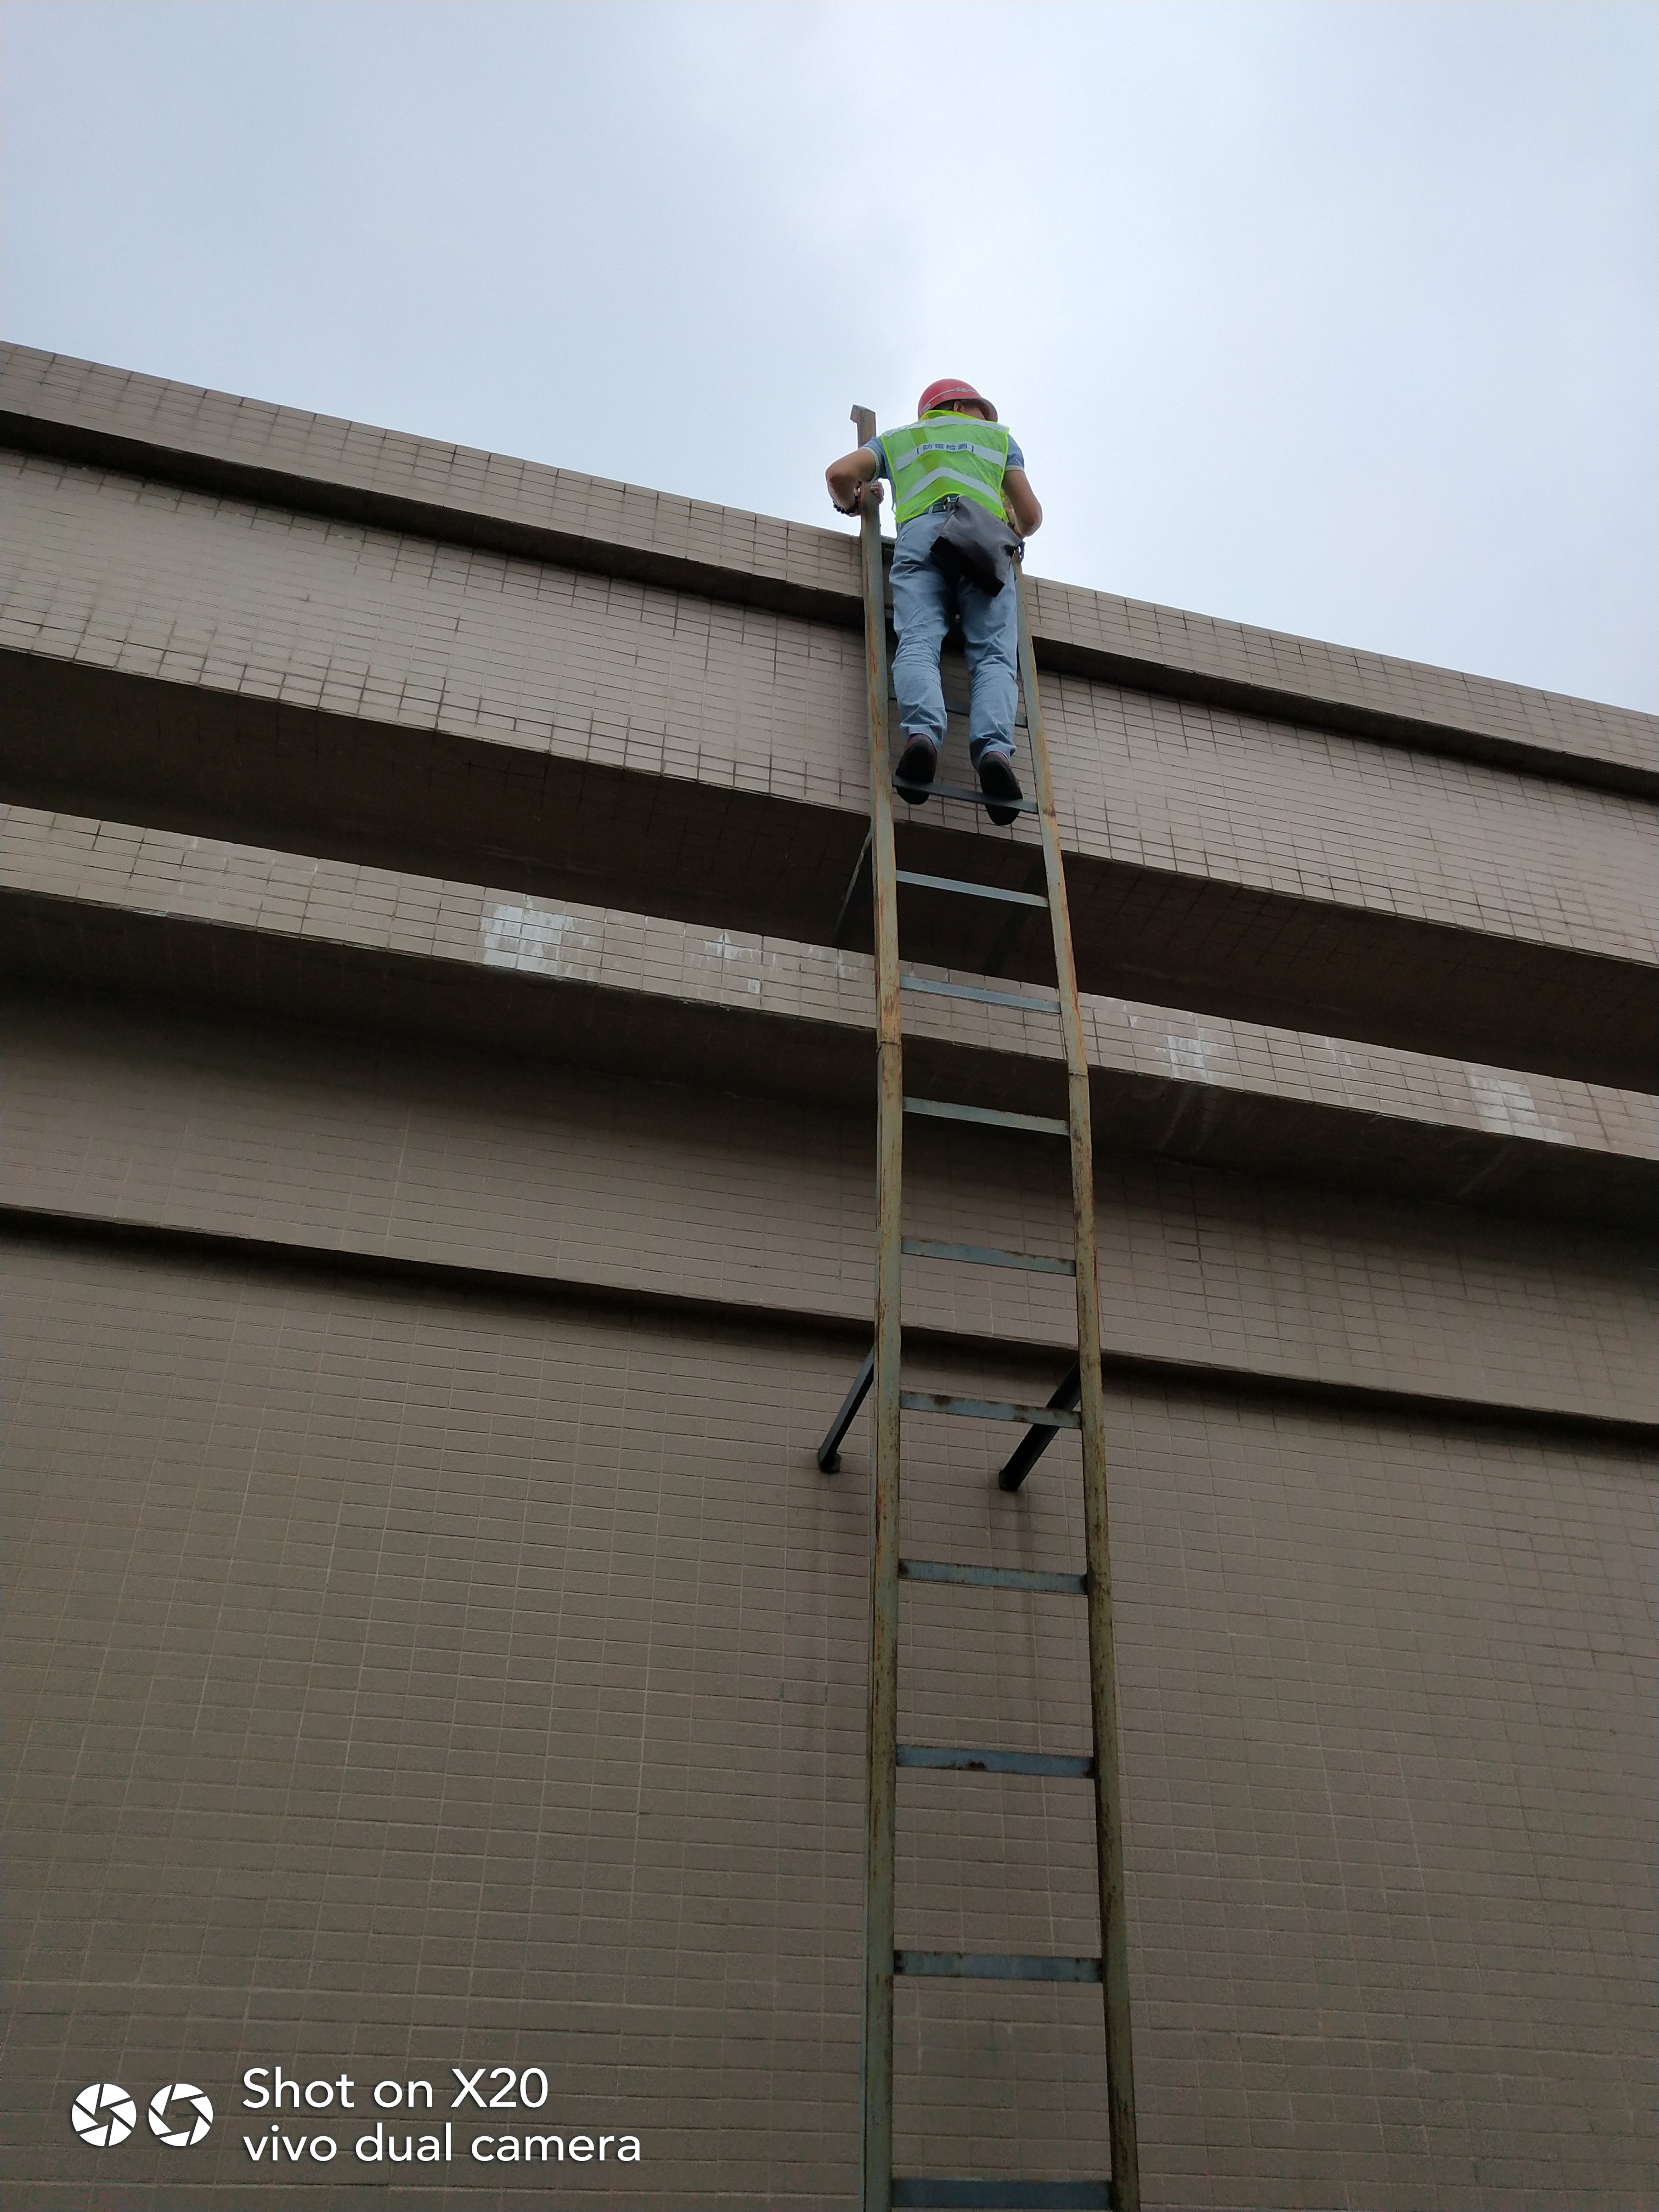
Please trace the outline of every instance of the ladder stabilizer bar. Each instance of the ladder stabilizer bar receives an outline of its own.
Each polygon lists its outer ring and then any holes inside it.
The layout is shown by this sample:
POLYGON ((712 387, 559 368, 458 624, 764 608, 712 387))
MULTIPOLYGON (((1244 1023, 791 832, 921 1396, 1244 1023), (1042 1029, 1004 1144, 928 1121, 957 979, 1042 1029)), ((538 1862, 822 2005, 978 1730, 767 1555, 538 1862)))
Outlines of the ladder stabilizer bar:
POLYGON ((832 947, 840 947, 843 932, 847 927, 855 905, 866 892, 872 894, 871 871, 872 833, 867 832, 848 880, 830 941, 832 947))
POLYGON ((872 1384, 875 1353, 873 1346, 861 1365, 817 1453, 817 1463, 821 1472, 831 1474, 839 1471, 841 1464, 839 1447, 872 1384))
MULTIPOLYGON (((1053 1438, 1054 1430, 1048 1427, 1034 1428, 1013 1451, 999 1474, 999 1486, 1005 1492, 1017 1491, 1053 1438)), ((1078 1407, 1081 1391, 1079 1366, 1074 1363, 1048 1402, 1051 1410, 1078 1407)))

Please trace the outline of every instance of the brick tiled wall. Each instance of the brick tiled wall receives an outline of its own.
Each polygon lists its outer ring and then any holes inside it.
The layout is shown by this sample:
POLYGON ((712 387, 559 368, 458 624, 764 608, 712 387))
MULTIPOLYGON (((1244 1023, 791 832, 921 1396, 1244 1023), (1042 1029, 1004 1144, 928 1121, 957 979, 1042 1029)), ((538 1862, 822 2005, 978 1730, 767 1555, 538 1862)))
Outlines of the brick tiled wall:
MULTIPOLYGON (((11 889, 66 901, 476 966, 520 977, 717 1006, 868 1034, 873 987, 868 957, 739 932, 711 933, 661 919, 187 836, 16 807, 0 807, 0 843, 11 889)), ((1659 1152, 1659 1106, 1646 1094, 1491 1068, 1085 994, 1083 1005, 1091 1066, 1408 1120, 1653 1158, 1659 1152)), ((1055 1063, 1060 1053, 1051 1019, 1040 1014, 926 997, 906 1003, 910 1036, 1055 1063)), ((946 979, 951 969, 915 969, 946 979)))
MULTIPOLYGON (((856 545, 846 533, 792 524, 481 452, 174 384, 17 346, 0 349, 0 407, 22 421, 56 423, 150 445, 169 453, 226 459, 331 488, 359 487, 464 516, 484 515, 568 538, 702 562, 739 575, 769 576, 848 603, 856 628, 856 545)), ((1036 630, 1057 643, 1267 686, 1310 701, 1350 703, 1397 717, 1534 743, 1564 755, 1614 761, 1651 772, 1656 765, 1652 717, 1601 705, 1042 580, 1036 593, 1036 630)))
MULTIPOLYGON (((655 775, 690 779, 860 814, 865 809, 862 650, 857 634, 661 590, 9 455, 18 551, 0 608, 0 643, 80 664, 655 775)), ((1046 687, 1058 806, 1067 849, 1096 858, 1619 958, 1654 958, 1650 855, 1652 807, 1640 800, 1061 677, 1046 687)))
MULTIPOLYGON (((826 2212, 856 2196, 867 1465, 861 1424, 830 1479, 812 1451, 867 1340, 872 1274, 871 961, 823 944, 862 833, 866 777, 855 575, 848 538, 28 352, 0 348, 8 678, 6 1195, 12 1965, 5 2172, 18 2212, 509 2208, 826 2212), (640 2133, 640 2169, 486 2166, 466 2146, 437 2172, 356 2161, 370 2080, 429 2076, 443 2107, 457 2064, 545 2068, 550 2103, 512 2128, 640 2133), (76 2143, 68 2100, 101 2080, 203 2084, 219 2117, 196 2150, 76 2143), (252 2160, 240 2071, 359 2082, 335 2163, 252 2160)), ((1147 2206, 1172 2212, 1627 2212, 1652 2192, 1652 1450, 1650 1220, 1659 1128, 1650 1082, 1652 719, 1040 582, 1033 594, 1077 927, 1097 1138, 1135 2027, 1147 2206)), ((1097 1992, 909 1983, 897 2008, 901 2167, 1037 2177, 1101 2172, 1106 2159, 1097 1992)), ((901 1942, 1091 1953, 1091 1830, 1077 1784, 906 1771, 901 1779, 901 1942)), ((1084 1748, 1082 1620, 1073 1599, 906 1584, 901 1685, 907 1739, 1066 1753, 1084 1748)), ((910 1556, 1073 1571, 1082 1563, 1075 1442, 1064 1436, 1016 1497, 996 1486, 1006 1430, 908 1418, 902 1541, 910 1556)), ((1074 1344, 1053 1278, 907 1262, 908 1380, 1044 1395, 1074 1344)), ((1061 1253, 1068 1200, 1054 1153, 930 1121, 906 1147, 906 1229, 1061 1253)), ((920 1096, 1052 1111, 1058 1061, 1050 1015, 905 994, 907 1084, 920 1096)), ((908 864, 1024 882, 1030 841, 939 826, 905 825, 908 864)), ((916 909, 904 945, 920 980, 1047 972, 916 909)))
MULTIPOLYGON (((575 1071, 500 1070, 481 1097, 474 1056, 325 1042, 302 1030, 109 1017, 90 1037, 82 1019, 27 1007, 14 1013, 3 1081, 11 1202, 66 1214, 467 1267, 579 1286, 694 1297, 732 1309, 856 1325, 868 1317, 874 1268, 872 1136, 866 1113, 650 1085, 575 1071)), ((1642 1253, 1566 1224, 1523 1222, 1379 1196, 1264 1188, 1257 1178, 1103 1155, 1097 1170, 1104 1340, 1109 1352, 1642 1421, 1655 1410, 1650 1344, 1654 1273, 1642 1253)), ((914 1151, 905 1196, 908 1233, 948 1240, 970 1220, 979 1238, 1015 1250, 1064 1253, 1069 1236, 1070 1186, 1057 1152, 1012 1160, 1006 1139, 941 1127, 914 1151)), ((906 1315, 912 1323, 1061 1350, 1074 1340, 1070 1285, 1054 1279, 915 1260, 907 1264, 906 1315)))
MULTIPOLYGON (((242 1270, 25 1249, 14 1252, 14 1682, 22 1769, 9 1841, 15 1950, 27 1978, 11 2131, 17 2168, 71 2203, 86 2169, 60 2112, 87 2078, 200 2080, 229 2120, 191 2173, 252 2202, 234 2083, 243 2063, 366 2079, 495 2062, 548 2066, 563 2125, 639 2129, 649 2154, 629 2203, 848 2202, 856 2093, 863 1515, 861 1456, 826 1482, 804 1449, 844 1363, 809 1345, 349 1289, 242 1270)), ((1632 1453, 1139 1389, 1112 1395, 1128 1838, 1146 2151, 1153 2203, 1624 2209, 1646 2187, 1642 2094, 1652 1937, 1637 1845, 1645 1819, 1648 1483, 1632 1453)), ((998 2005, 907 1990, 899 2036, 905 2154, 972 2158, 988 2171, 1074 2171, 1098 2156, 1097 2018, 1060 1992, 998 2005)), ((924 1776, 906 1781, 901 1936, 1002 1946, 1087 1940, 1085 1833, 1067 1787, 924 1776)), ((1074 1627, 1060 1601, 922 1591, 909 1599, 905 1724, 926 1740, 974 1715, 985 1741, 1068 1749, 1079 1739, 1074 1627)), ((1075 1480, 1057 1453, 1017 1504, 990 1486, 990 1448, 919 1421, 909 1458, 906 1544, 1007 1565, 1076 1565, 1075 1480)), ((162 2207, 177 2161, 134 2139, 122 2203, 162 2207)), ((507 2207, 541 2200, 480 2177, 452 2201, 507 2207)), ((326 2212, 362 2201, 316 2171, 302 2200, 326 2212)), ((618 2202, 565 2171, 561 2202, 618 2202)))

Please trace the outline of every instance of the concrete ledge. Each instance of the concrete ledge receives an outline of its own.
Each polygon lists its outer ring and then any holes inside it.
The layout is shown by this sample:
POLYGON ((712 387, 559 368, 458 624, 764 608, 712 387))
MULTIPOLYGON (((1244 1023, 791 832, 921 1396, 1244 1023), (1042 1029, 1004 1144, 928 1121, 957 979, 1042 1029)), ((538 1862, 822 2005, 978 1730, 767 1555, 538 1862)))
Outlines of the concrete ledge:
MULTIPOLYGON (((249 1006, 288 1018, 457 1037, 498 1050, 711 1087, 868 1108, 872 1053, 872 965, 865 955, 157 831, 9 810, 4 818, 9 884, 3 903, 12 975, 93 993, 145 991, 249 1006)), ((1101 1146, 1496 1208, 1594 1218, 1628 1229, 1659 1182, 1659 1105, 1644 1095, 1089 995, 1084 1005, 1101 1146)), ((1062 1091, 1058 1032, 1049 1016, 934 997, 907 996, 907 1076, 915 1091, 1018 1110, 1054 1111, 1062 1091)))
MULTIPOLYGON (((863 805, 830 778, 758 785, 737 775, 661 769, 654 759, 574 757, 519 738, 386 723, 183 682, 11 651, 0 655, 5 679, 8 793, 35 811, 98 815, 234 840, 256 833, 332 860, 474 881, 487 872, 529 891, 818 942, 830 939, 868 823, 863 805)), ((1460 893, 1466 923, 1386 908, 1371 894, 1321 892, 1310 867, 1304 890, 1103 851, 1098 839, 1066 857, 1074 951, 1083 987, 1278 1026, 1371 1038, 1388 1049, 1458 1055, 1631 1089, 1650 1085, 1659 1042, 1659 1001, 1650 963, 1595 950, 1596 932, 1551 942, 1486 926, 1474 885, 1460 893)), ((1035 981, 1053 971, 1040 926, 1003 945, 997 914, 963 915, 961 902, 910 899, 904 915, 907 950, 1035 981)), ((1020 888, 1036 862, 1027 830, 1000 836, 940 822, 936 805, 898 825, 902 864, 1020 888)), ((1571 884, 1540 884, 1540 902, 1556 918, 1584 904, 1571 884)), ((848 941, 868 944, 867 915, 856 915, 848 941)))
MULTIPOLYGON (((585 1279, 464 1266, 388 1251, 217 1233, 161 1221, 137 1222, 0 1203, 0 1235, 40 1245, 155 1253, 244 1271, 356 1279, 472 1301, 596 1308, 739 1328, 746 1333, 823 1336, 845 1344, 850 1367, 867 1344, 867 1326, 817 1309, 641 1291, 585 1279)), ((1315 1403, 1362 1416, 1504 1427, 1650 1448, 1659 1440, 1659 1421, 1540 1405, 1399 1389, 1102 1347, 1107 1377, 1153 1382, 1206 1395, 1315 1403)), ((1074 1354, 1075 1343, 1048 1346, 907 1324, 905 1347, 923 1354, 969 1353, 1047 1376, 1074 1354)), ((800 1449, 810 1457, 813 1440, 803 1440, 800 1449)))
MULTIPOLYGON (((640 580, 855 629, 861 623, 854 543, 849 534, 776 520, 500 456, 190 387, 15 345, 0 349, 0 444, 210 490, 640 580)), ((1448 752, 1564 780, 1652 796, 1659 793, 1659 721, 1637 713, 1036 579, 1034 616, 1039 662, 1055 669, 1423 750, 1448 752)))

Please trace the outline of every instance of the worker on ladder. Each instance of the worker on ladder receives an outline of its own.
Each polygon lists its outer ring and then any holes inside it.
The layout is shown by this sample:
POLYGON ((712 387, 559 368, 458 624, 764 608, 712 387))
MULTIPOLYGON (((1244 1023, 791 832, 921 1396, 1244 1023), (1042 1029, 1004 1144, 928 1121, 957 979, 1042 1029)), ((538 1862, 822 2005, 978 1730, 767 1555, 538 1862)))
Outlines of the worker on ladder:
POLYGON ((960 620, 971 680, 969 754, 993 823, 1014 822, 1022 793, 1013 766, 1018 688, 1018 610, 1017 592, 1006 586, 1021 541, 1039 527, 1042 512, 1026 477, 1022 452, 987 399, 961 380, 943 378, 922 392, 915 423, 878 437, 834 463, 825 475, 836 510, 856 515, 866 497, 879 501, 881 477, 893 483, 897 529, 891 576, 897 644, 892 671, 904 744, 895 774, 895 789, 912 804, 925 804, 947 729, 939 660, 953 615, 960 620))

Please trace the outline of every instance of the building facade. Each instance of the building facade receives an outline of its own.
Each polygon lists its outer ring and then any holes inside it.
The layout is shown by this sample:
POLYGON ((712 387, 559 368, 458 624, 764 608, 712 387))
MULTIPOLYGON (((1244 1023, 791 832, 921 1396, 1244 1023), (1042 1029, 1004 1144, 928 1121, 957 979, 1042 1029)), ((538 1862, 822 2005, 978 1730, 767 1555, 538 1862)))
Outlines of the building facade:
MULTIPOLYGON (((6 501, 10 2024, 7 2185, 18 2208, 851 2208, 857 2195, 867 1455, 856 1427, 834 1477, 813 1451, 869 1340, 874 1238, 872 974, 866 921, 836 927, 868 821, 862 637, 852 538, 12 348, 0 378, 6 501)), ((1139 2127, 1148 2203, 1200 2212, 1622 2212, 1652 2201, 1652 1209, 1656 1158, 1653 718, 1037 581, 1032 592, 1095 1100, 1139 2127)), ((897 2124, 908 2170, 1087 2175, 1106 2158, 1097 1992, 945 1983, 901 1989, 897 2124)), ((1096 1944, 1087 1790, 1024 1776, 901 1776, 900 1941, 960 1949, 1086 1952, 1096 1944)), ((1024 1592, 919 1587, 905 1595, 902 1711, 919 1740, 1073 1752, 1088 1734, 1081 1623, 1024 1592)), ((1016 1498, 996 1489, 997 1436, 926 1417, 906 1424, 905 1541, 931 1556, 1072 1572, 1081 1547, 1074 1439, 1062 1439, 1016 1498)), ((919 1381, 1046 1392, 1068 1355, 1067 1285, 908 1262, 906 1357, 919 1381)), ((1064 1163, 942 1122, 908 1151, 906 1230, 1041 1252, 1066 1246, 1064 1163)), ((906 1007, 908 1087, 995 1107, 1053 1111, 1059 1044, 1036 1016, 935 996, 906 1007)), ((1043 976, 1042 930, 1013 937, 911 903, 904 954, 937 975, 1043 976)), ((900 820, 901 864, 1027 886, 1034 832, 959 827, 936 806, 900 820)))

